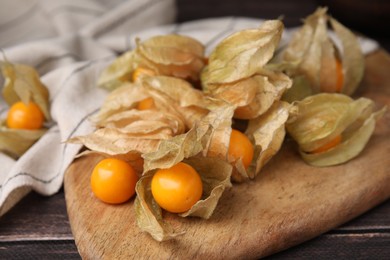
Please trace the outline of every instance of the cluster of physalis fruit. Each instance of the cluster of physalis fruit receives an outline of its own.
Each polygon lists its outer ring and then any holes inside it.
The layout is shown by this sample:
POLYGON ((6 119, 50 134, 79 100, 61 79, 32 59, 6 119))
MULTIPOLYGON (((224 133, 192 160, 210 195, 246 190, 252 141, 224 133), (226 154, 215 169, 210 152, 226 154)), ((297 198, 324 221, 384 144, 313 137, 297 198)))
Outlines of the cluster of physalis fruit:
POLYGON ((367 143, 374 130, 376 121, 383 115, 385 108, 375 112, 375 102, 362 97, 355 100, 350 97, 361 82, 364 71, 364 58, 358 41, 351 31, 326 14, 326 8, 320 8, 306 19, 302 27, 296 31, 285 48, 279 46, 284 27, 280 20, 265 21, 259 28, 242 30, 224 38, 206 58, 203 44, 190 37, 176 34, 156 36, 144 41, 138 40, 136 48, 123 54, 116 59, 103 71, 98 80, 99 87, 105 88, 110 92, 98 113, 91 118, 96 127, 95 131, 87 135, 74 137, 69 142, 83 144, 88 149, 80 155, 98 154, 104 158, 94 168, 91 177, 91 188, 96 197, 105 202, 114 204, 126 202, 136 194, 134 204, 138 226, 159 241, 173 238, 183 233, 174 229, 163 219, 162 210, 178 214, 183 217, 195 216, 207 219, 212 215, 223 192, 232 186, 232 182, 243 182, 253 180, 269 160, 279 151, 287 134, 296 141, 303 160, 311 165, 321 167, 345 163, 359 154, 367 143), (338 37, 339 45, 332 40, 338 37))
POLYGON ((304 24, 293 36, 285 48, 278 49, 284 25, 278 20, 265 21, 259 28, 239 31, 222 40, 206 58, 203 45, 195 39, 180 35, 163 35, 137 42, 136 48, 121 55, 103 71, 97 85, 111 91, 98 114, 91 119, 96 125, 96 131, 88 135, 76 137, 69 141, 83 144, 90 149, 83 154, 97 153, 106 158, 95 167, 91 179, 92 189, 97 197, 109 203, 122 203, 136 194, 134 204, 138 226, 160 242, 181 235, 163 220, 162 209, 184 217, 195 216, 207 219, 212 215, 224 190, 232 186, 232 182, 242 182, 254 179, 261 169, 279 150, 287 133, 297 142, 302 159, 312 166, 327 166, 345 163, 360 153, 373 133, 376 121, 384 112, 384 108, 375 113, 373 101, 362 97, 354 101, 350 96, 361 82, 364 71, 364 58, 358 41, 351 31, 326 14, 326 8, 321 8, 306 18, 304 24), (338 48, 329 34, 335 34, 339 41, 338 48))

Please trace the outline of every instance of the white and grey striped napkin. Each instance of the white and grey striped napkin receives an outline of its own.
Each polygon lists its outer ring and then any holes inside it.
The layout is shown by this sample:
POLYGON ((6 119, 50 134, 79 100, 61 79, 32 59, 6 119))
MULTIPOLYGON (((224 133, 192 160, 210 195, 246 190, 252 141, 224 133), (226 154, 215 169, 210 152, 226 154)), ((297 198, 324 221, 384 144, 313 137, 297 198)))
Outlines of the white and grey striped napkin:
MULTIPOLYGON (((116 0, 107 1, 101 0, 81 0, 77 1, 59 0, 38 0, 34 1, 12 0, 0 0, 0 45, 10 62, 32 65, 38 70, 45 85, 49 88, 51 109, 54 124, 42 138, 38 141, 18 160, 13 160, 0 152, 0 216, 6 212, 28 192, 34 190, 44 195, 52 195, 61 188, 65 171, 81 147, 77 145, 64 143, 70 137, 89 133, 93 128, 87 118, 97 112, 107 93, 96 87, 96 80, 101 71, 115 58, 116 53, 125 51, 134 47, 135 38, 146 39, 152 36, 170 33, 184 34, 195 38, 206 44, 206 52, 210 52, 221 39, 238 30, 258 27, 263 20, 257 19, 233 17, 213 18, 173 25, 176 10, 174 0, 130 0, 126 1, 116 0)), ((362 38, 362 47, 366 53, 375 50, 377 46, 376 42, 362 38)), ((0 117, 4 118, 8 109, 4 101, 0 99, 0 117)), ((287 40, 294 29, 284 31, 283 41, 287 40)))

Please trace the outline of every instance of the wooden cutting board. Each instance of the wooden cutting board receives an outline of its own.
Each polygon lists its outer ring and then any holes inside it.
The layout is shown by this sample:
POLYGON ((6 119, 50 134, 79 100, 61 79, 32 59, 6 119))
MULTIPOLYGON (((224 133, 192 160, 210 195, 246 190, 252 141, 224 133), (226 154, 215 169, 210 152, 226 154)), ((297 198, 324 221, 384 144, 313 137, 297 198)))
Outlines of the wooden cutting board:
MULTIPOLYGON (((179 230, 186 231, 184 235, 172 241, 156 242, 147 234, 140 231, 136 224, 133 201, 117 206, 104 204, 93 196, 89 184, 91 171, 100 158, 96 156, 77 159, 66 172, 64 182, 67 208, 71 226, 79 252, 84 259, 223 259, 256 258, 272 254, 310 239, 336 227, 354 218, 390 197, 390 111, 388 110, 377 126, 374 134, 363 152, 356 158, 344 165, 324 168, 315 168, 307 165, 302 161, 297 153, 293 142, 287 140, 279 153, 269 163, 254 181, 236 185, 224 193, 211 219, 207 220, 196 218, 183 218, 165 212, 164 218, 179 230)), ((387 105, 390 109, 390 56, 382 50, 367 56, 367 67, 363 85, 358 94, 374 99, 380 107, 387 105)))

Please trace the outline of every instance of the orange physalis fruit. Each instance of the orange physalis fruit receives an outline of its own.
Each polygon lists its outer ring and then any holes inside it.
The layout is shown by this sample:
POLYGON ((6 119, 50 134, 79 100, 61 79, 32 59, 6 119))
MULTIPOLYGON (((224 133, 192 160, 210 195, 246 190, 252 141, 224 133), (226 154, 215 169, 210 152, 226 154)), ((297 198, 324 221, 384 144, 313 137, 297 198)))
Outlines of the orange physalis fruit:
POLYGON ((341 135, 337 135, 337 136, 327 143, 316 149, 310 152, 313 153, 321 153, 327 151, 341 143, 342 139, 342 137, 341 135))
POLYGON ((151 187, 152 194, 155 200, 160 207, 172 213, 182 213, 189 210, 202 196, 203 186, 200 176, 193 167, 185 163, 181 162, 167 169, 161 169, 156 172, 152 178, 151 187))
POLYGON ((131 165, 124 161, 114 158, 106 158, 101 161, 97 164, 93 170, 91 177, 91 186, 92 190, 96 197, 104 202, 112 204, 117 204, 125 202, 131 198, 135 193, 135 187, 138 180, 138 177, 131 165))
POLYGON ((137 108, 139 110, 146 110, 153 109, 155 108, 155 104, 153 98, 149 97, 147 98, 142 100, 138 103, 137 108))
POLYGON ((42 128, 45 119, 44 115, 39 107, 36 103, 31 102, 26 104, 20 101, 13 104, 10 109, 8 113, 6 122, 9 128, 20 129, 34 130, 42 128))
POLYGON ((230 140, 228 152, 229 157, 233 158, 235 162, 236 161, 240 158, 241 158, 243 164, 246 169, 248 168, 253 158, 254 154, 254 148, 248 137, 240 131, 233 129, 230 138, 230 140))
POLYGON ((155 72, 149 69, 144 68, 140 67, 139 67, 135 69, 132 75, 132 81, 135 82, 141 78, 141 77, 146 75, 150 76, 154 76, 156 75, 155 72))
POLYGON ((343 68, 340 60, 338 59, 336 59, 336 74, 337 78, 336 83, 336 89, 335 87, 336 92, 341 93, 343 87, 344 81, 344 77, 343 68))
POLYGON ((326 65, 323 66, 330 66, 330 62, 334 62, 335 66, 335 71, 325 77, 324 78, 324 82, 322 82, 320 86, 320 91, 322 92, 335 93, 341 93, 343 89, 344 83, 344 78, 343 67, 340 59, 336 58, 335 60, 329 61, 331 60, 326 60, 326 65), (331 76, 332 80, 328 79, 331 76))

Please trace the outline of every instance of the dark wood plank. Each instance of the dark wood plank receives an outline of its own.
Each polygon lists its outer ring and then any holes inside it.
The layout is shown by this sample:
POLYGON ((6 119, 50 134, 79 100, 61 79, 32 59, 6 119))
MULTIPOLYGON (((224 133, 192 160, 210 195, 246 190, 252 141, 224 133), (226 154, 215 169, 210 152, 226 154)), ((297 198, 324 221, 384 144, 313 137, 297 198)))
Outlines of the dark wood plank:
POLYGON ((52 241, 28 241, 6 242, 0 242, 0 259, 24 259, 41 259, 39 260, 48 259, 81 259, 73 240, 56 240, 52 241))
MULTIPOLYGON (((67 216, 63 190, 51 197, 44 197, 32 192, 10 211, 0 219, 0 259, 24 259, 28 258, 45 259, 78 259, 79 255, 72 236, 67 216)), ((390 253, 389 241, 390 231, 390 201, 387 201, 359 217, 326 234, 273 256, 269 259, 287 259, 318 258, 321 254, 327 258, 340 257, 356 258, 356 256, 371 254, 376 259, 385 259, 390 253)))
POLYGON ((0 242, 13 241, 22 241, 45 240, 51 239, 56 240, 61 239, 72 240, 73 238, 70 228, 69 221, 67 215, 63 191, 61 190, 60 192, 50 197, 45 197, 32 192, 13 208, 0 219, 0 242))
POLYGON ((266 258, 271 260, 278 259, 338 259, 367 259, 384 260, 390 259, 390 233, 367 233, 363 234, 326 234, 302 244, 266 258))
MULTIPOLYGON (((386 232, 390 234, 390 199, 388 201, 378 206, 372 210, 365 213, 359 217, 351 221, 330 232, 332 233, 344 233, 348 232, 352 233, 372 231, 377 232, 386 232)), ((389 248, 390 250, 390 245, 389 248)))

